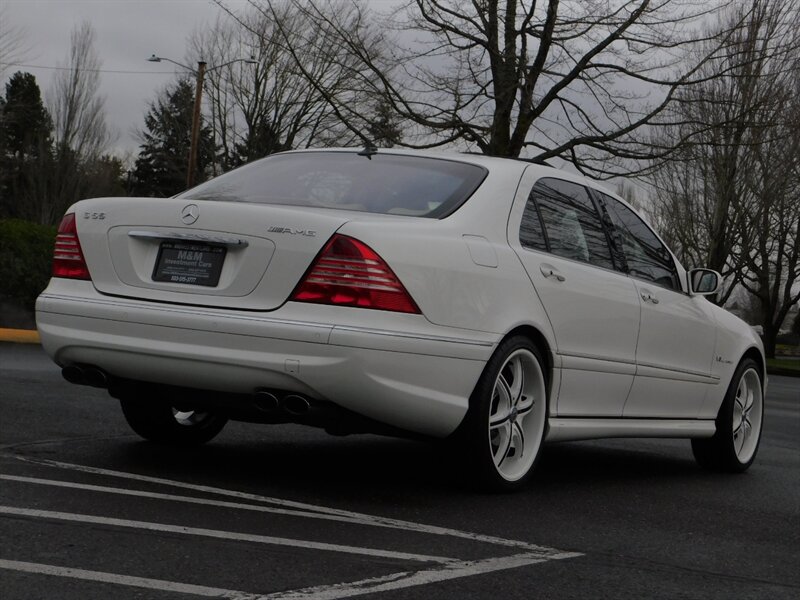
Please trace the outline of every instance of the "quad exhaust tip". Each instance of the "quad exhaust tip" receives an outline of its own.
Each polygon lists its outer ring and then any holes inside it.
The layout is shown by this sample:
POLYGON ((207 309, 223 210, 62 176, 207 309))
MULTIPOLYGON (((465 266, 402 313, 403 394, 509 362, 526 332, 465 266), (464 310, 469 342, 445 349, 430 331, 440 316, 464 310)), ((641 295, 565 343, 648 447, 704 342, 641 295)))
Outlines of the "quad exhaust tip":
POLYGON ((279 401, 276 395, 265 390, 260 390, 254 393, 254 405, 260 410, 266 413, 273 413, 278 411, 279 407, 279 401))
POLYGON ((62 368, 62 375, 64 379, 73 384, 84 385, 101 388, 107 388, 109 379, 107 374, 99 368, 90 366, 84 367, 76 365, 70 365, 62 368))
POLYGON ((298 395, 292 394, 285 397, 282 404, 284 411, 292 415, 297 416, 305 415, 310 410, 310 404, 307 399, 298 395))
POLYGON ((66 381, 75 384, 84 384, 84 373, 82 368, 74 365, 70 365, 62 369, 62 375, 66 381))

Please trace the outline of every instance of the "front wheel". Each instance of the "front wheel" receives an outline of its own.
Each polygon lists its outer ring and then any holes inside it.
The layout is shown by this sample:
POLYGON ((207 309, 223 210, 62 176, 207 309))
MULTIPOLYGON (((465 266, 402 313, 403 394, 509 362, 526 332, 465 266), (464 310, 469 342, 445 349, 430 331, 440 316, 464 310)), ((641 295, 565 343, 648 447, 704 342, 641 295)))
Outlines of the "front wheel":
POLYGON ((187 407, 173 407, 166 403, 150 401, 146 399, 131 397, 122 397, 120 401, 123 413, 128 423, 135 432, 145 439, 159 443, 180 446, 200 445, 213 439, 225 426, 228 419, 217 413, 203 409, 194 409, 187 407))
POLYGON ((545 434, 548 414, 546 378, 543 359, 537 347, 527 337, 515 336, 503 342, 489 361, 470 399, 470 406, 461 432, 472 474, 477 474, 482 485, 494 491, 510 491, 521 487, 531 474, 539 456, 545 434))
POLYGON ((692 439, 692 449, 697 462, 703 467, 708 469, 731 472, 743 472, 751 465, 755 458, 759 445, 763 419, 763 385, 758 364, 751 359, 745 359, 740 364, 735 373, 719 411, 716 421, 716 434, 710 439, 692 439))

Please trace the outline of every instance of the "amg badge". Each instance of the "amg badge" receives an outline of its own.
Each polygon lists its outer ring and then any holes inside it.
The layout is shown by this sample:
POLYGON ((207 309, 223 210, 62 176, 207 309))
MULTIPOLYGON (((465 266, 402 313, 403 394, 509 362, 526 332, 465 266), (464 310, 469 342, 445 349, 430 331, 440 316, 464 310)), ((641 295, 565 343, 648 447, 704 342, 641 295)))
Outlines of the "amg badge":
POLYGON ((277 226, 273 226, 268 228, 268 232, 273 233, 278 233, 296 235, 301 235, 309 237, 316 237, 316 231, 308 229, 298 229, 286 227, 277 226))

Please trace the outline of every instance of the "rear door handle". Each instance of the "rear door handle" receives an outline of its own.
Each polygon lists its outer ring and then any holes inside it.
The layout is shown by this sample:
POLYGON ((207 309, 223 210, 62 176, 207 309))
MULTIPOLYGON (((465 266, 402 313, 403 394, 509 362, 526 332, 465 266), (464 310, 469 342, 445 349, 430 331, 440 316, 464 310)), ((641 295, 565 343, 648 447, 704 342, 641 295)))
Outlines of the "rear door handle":
POLYGON ((560 282, 565 281, 565 278, 556 268, 549 264, 544 263, 540 265, 540 270, 546 278, 553 278, 560 282))

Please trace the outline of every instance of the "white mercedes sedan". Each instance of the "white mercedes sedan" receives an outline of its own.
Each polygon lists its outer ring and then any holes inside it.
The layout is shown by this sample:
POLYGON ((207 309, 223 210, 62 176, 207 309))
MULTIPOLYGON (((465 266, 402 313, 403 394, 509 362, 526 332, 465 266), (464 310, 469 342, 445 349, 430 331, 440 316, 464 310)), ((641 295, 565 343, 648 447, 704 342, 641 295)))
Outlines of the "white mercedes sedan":
POLYGON ((545 442, 613 437, 690 438, 694 455, 703 467, 736 472, 748 468, 756 456, 761 431, 766 377, 762 342, 744 322, 703 298, 716 292, 720 275, 707 269, 686 270, 644 220, 622 199, 592 181, 542 164, 474 155, 365 149, 291 151, 256 161, 171 198, 86 199, 69 208, 58 230, 51 283, 37 300, 37 323, 44 347, 71 383, 108 388, 134 431, 151 442, 198 445, 215 437, 229 419, 263 423, 299 423, 322 427, 334 434, 369 432, 453 439, 470 471, 490 488, 508 490, 521 486, 533 470, 545 442))

